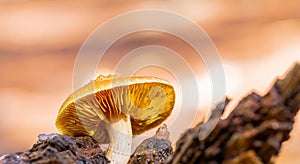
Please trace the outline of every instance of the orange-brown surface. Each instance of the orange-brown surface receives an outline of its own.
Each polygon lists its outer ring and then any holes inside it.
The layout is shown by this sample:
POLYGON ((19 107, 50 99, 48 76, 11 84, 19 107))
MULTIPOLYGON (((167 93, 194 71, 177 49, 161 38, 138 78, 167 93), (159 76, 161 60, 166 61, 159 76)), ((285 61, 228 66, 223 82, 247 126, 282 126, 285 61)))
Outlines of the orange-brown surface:
MULTIPOLYGON (((34 143, 38 134, 56 132, 54 124, 57 112, 61 104, 72 91, 72 82, 73 68, 77 53, 81 45, 91 32, 104 22, 120 14, 140 9, 163 9, 173 11, 183 15, 193 20, 206 31, 215 44, 224 63, 227 85, 227 94, 237 101, 239 97, 254 89, 262 93, 266 90, 271 83, 273 78, 284 73, 293 62, 300 61, 300 2, 293 0, 282 1, 274 0, 235 1, 231 0, 203 1, 169 1, 165 0, 147 1, 69 1, 36 1, 2 0, 0 4, 0 119, 0 155, 17 151, 23 151, 34 143)), ((300 159, 298 156, 300 149, 297 142, 300 137, 299 115, 290 140, 284 144, 278 163, 299 163, 300 159)), ((108 58, 112 58, 119 53, 124 52, 124 47, 128 49, 135 48, 140 41, 135 41, 135 37, 129 36, 123 40, 119 41, 120 46, 113 51, 108 51, 108 58)), ((172 48, 181 47, 177 52, 186 57, 193 52, 180 41, 172 41, 172 37, 161 36, 167 40, 158 43, 172 48)), ((196 123, 205 115, 204 110, 209 106, 204 104, 199 111, 196 123)), ((205 95, 208 91, 203 83, 203 100, 208 99, 205 95)), ((181 132, 171 132, 174 142, 181 132)), ((191 60, 191 64, 197 68, 198 63, 191 60)), ((148 33, 147 37, 151 39, 152 33, 148 33)), ((202 71, 196 71, 201 78, 202 71)), ((152 44, 151 40, 144 44, 152 44)), ((105 63, 108 67, 110 63, 105 63)), ((141 37, 137 34, 137 38, 141 37)))

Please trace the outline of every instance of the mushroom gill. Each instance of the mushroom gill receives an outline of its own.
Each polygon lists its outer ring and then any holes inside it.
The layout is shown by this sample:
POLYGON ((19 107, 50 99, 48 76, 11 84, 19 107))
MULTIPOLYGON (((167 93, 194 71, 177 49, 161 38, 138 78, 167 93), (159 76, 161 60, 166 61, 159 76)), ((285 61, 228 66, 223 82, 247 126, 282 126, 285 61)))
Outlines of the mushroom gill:
POLYGON ((117 77, 119 76, 104 76, 100 75, 97 79, 93 81, 71 94, 63 104, 60 109, 57 117, 56 124, 57 129, 63 134, 74 136, 87 135, 91 136, 100 143, 109 143, 109 150, 107 154, 110 159, 114 162, 126 162, 131 152, 131 145, 132 135, 137 135, 159 125, 171 114, 175 101, 175 95, 174 88, 165 80, 159 78, 147 76, 117 77), (116 160, 119 156, 122 158, 116 160))

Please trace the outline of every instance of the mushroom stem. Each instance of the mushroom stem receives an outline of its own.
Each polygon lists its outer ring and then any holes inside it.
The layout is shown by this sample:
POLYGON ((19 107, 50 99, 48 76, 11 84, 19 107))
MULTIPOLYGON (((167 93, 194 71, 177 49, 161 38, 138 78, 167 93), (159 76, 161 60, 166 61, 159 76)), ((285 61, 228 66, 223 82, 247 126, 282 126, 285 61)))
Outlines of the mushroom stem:
POLYGON ((117 164, 126 163, 129 159, 131 154, 132 140, 132 131, 131 127, 130 116, 128 115, 126 119, 120 119, 120 120, 115 122, 115 123, 110 124, 108 131, 110 138, 110 142, 108 150, 106 154, 107 158, 112 162, 110 163, 117 164))

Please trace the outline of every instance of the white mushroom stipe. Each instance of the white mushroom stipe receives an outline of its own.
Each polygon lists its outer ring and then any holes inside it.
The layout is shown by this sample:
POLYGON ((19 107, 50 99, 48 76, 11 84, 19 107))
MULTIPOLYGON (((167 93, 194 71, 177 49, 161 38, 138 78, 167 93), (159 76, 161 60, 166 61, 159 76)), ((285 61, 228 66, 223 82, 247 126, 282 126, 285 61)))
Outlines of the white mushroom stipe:
POLYGON ((130 117, 127 117, 127 119, 119 119, 121 120, 114 123, 109 126, 108 131, 110 138, 110 142, 108 150, 106 154, 107 158, 111 161, 112 164, 119 164, 126 163, 129 159, 131 154, 132 140, 132 131, 131 126, 130 117))
POLYGON ((126 163, 131 156, 132 135, 138 135, 161 124, 171 114, 175 101, 175 92, 173 86, 165 80, 159 78, 148 76, 140 76, 122 77, 110 75, 105 77, 101 75, 96 79, 76 91, 69 96, 62 105, 58 113, 56 121, 56 127, 60 133, 72 136, 81 136, 88 135, 92 137, 101 144, 109 144, 108 152, 106 154, 108 159, 115 164, 126 163))

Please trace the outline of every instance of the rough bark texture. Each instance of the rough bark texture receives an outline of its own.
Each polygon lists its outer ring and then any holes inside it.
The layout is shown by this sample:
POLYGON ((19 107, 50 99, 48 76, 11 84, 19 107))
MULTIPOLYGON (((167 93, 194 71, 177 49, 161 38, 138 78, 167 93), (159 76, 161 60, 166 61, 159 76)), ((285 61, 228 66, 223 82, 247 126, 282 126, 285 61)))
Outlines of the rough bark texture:
POLYGON ((104 153, 101 149, 100 145, 89 136, 79 137, 70 137, 66 135, 52 134, 47 135, 41 134, 43 135, 39 135, 39 139, 36 144, 34 144, 32 148, 24 152, 15 153, 6 155, 1 157, 0 163, 7 164, 27 164, 31 163, 38 164, 50 163, 65 164, 73 163, 82 164, 86 163, 95 164, 102 164, 109 163, 104 153))
MULTIPOLYGON (((300 99, 300 67, 297 63, 283 80, 277 80, 266 95, 261 96, 253 92, 240 101, 240 102, 227 119, 219 121, 215 128, 209 136, 203 140, 199 140, 199 131, 209 125, 210 119, 208 122, 199 124, 194 128, 188 130, 176 143, 176 149, 174 153, 165 163, 194 163, 217 164, 221 163, 226 164, 237 164, 242 163, 249 164, 272 163, 272 158, 278 155, 282 143, 290 138, 289 134, 293 126, 295 116, 299 109, 300 99)), ((218 108, 215 110, 223 110, 218 108)))
MULTIPOLYGON (((159 128, 154 136, 142 142, 131 157, 128 163, 132 164, 139 163, 194 163, 217 164, 221 163, 226 164, 237 164, 241 163, 248 164, 272 163, 272 158, 278 155, 282 143, 290 138, 289 134, 292 129, 295 116, 299 109, 300 99, 300 65, 297 64, 288 74, 283 80, 277 80, 266 95, 261 96, 253 92, 240 101, 240 102, 227 119, 223 120, 218 120, 216 126, 210 135, 204 139, 199 140, 199 131, 207 130, 223 111, 229 100, 228 99, 216 106, 207 122, 198 124, 195 128, 188 129, 177 142, 175 151, 172 155, 172 149, 167 128, 164 124, 159 128)), ((48 135, 40 135, 37 143, 30 149, 24 152, 5 155, 0 158, 0 163, 21 163, 25 164, 30 163, 110 163, 105 156, 105 152, 101 151, 101 145, 96 142, 90 137, 70 137, 65 135, 53 134, 48 135)))
POLYGON ((167 159, 167 157, 171 155, 173 151, 172 147, 171 142, 169 139, 169 132, 166 125, 164 123, 156 132, 156 134, 152 137, 145 140, 138 146, 128 162, 128 164, 138 164, 157 163, 161 163, 167 159))

